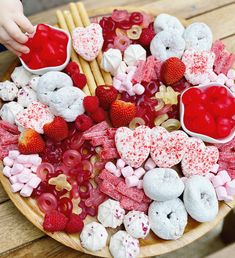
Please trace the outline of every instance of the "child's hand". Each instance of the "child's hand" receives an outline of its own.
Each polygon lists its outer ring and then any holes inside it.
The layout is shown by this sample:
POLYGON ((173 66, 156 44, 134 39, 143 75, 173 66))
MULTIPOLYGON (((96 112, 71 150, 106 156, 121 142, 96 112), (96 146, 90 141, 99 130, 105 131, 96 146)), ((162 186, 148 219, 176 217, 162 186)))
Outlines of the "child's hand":
POLYGON ((19 56, 23 53, 27 54, 30 51, 29 48, 23 45, 27 42, 28 38, 21 30, 21 29, 29 33, 34 33, 34 28, 28 19, 24 16, 22 4, 20 0, 1 0, 0 3, 0 43, 6 46, 12 52, 19 56))

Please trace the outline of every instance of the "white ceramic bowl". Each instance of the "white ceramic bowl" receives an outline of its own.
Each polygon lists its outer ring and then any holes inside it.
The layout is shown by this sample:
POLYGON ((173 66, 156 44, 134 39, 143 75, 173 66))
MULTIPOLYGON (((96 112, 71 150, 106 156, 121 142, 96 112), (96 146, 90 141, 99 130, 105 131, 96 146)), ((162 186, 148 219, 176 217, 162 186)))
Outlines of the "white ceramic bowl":
MULTIPOLYGON (((191 136, 199 138, 205 142, 216 144, 223 144, 228 142, 232 140, 235 136, 235 127, 232 131, 226 138, 217 139, 201 134, 193 132, 187 129, 185 126, 183 116, 184 118, 184 105, 182 101, 182 97, 186 91, 192 88, 193 87, 191 87, 187 89, 181 94, 180 103, 180 117, 181 125, 184 131, 191 136)), ((199 86, 195 86, 195 88, 204 89, 213 86, 220 86, 226 88, 231 96, 235 97, 235 96, 226 86, 216 83, 208 83, 210 84, 199 86)))
MULTIPOLYGON (((68 64, 70 60, 71 56, 71 37, 69 33, 61 29, 54 27, 50 25, 46 24, 47 25, 53 29, 60 31, 64 33, 68 36, 67 53, 67 57, 65 62, 62 65, 58 66, 48 67, 37 69, 30 69, 24 61, 20 58, 20 60, 24 68, 28 71, 33 74, 40 75, 42 75, 48 72, 53 71, 62 71, 68 64)), ((38 26, 34 27, 37 28, 37 27, 38 26)))

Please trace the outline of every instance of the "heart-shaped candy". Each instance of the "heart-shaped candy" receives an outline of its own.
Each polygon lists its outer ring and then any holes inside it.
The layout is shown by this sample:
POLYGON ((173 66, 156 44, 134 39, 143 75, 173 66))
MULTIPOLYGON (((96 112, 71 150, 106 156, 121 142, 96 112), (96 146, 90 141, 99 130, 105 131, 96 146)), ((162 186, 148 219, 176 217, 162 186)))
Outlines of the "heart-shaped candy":
POLYGON ((201 139, 195 138, 191 137, 193 138, 189 138, 187 146, 188 147, 185 153, 181 163, 182 170, 183 174, 187 177, 189 177, 193 175, 204 175, 211 171, 212 167, 217 163, 219 156, 219 152, 217 147, 213 146, 205 146, 205 145, 201 139))
POLYGON ((151 129, 145 126, 139 126, 133 131, 126 127, 121 127, 116 131, 115 138, 116 147, 119 154, 124 161, 129 165, 134 168, 137 168, 141 166, 148 157, 150 152, 151 140, 151 129))
POLYGON ((188 136, 182 131, 176 131, 169 133, 165 128, 158 126, 152 129, 152 131, 151 157, 154 161, 158 167, 167 168, 169 168, 179 163, 182 159, 187 147, 188 136))
POLYGON ((85 28, 79 27, 73 30, 72 36, 73 46, 76 52, 85 59, 85 60, 90 61, 94 60, 98 55, 103 45, 104 40, 103 38, 101 25, 93 23, 92 24, 85 28))

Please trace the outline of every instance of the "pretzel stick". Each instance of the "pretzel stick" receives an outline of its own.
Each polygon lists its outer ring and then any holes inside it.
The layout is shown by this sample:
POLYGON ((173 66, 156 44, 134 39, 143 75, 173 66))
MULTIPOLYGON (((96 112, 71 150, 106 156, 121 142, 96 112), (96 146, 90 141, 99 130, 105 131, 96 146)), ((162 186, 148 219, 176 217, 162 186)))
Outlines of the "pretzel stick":
MULTIPOLYGON (((58 10, 56 13, 58 21, 60 28, 64 29, 65 31, 69 32, 69 30, 65 20, 62 12, 58 10)), ((81 72, 83 73, 83 70, 80 62, 76 53, 73 48, 72 46, 71 57, 72 61, 76 62, 79 66, 81 72)), ((86 86, 83 88, 84 93, 88 95, 91 95, 90 91, 88 87, 88 85, 84 85, 86 86)))
MULTIPOLYGON (((91 69, 93 73, 97 85, 104 85, 105 83, 101 73, 100 70, 99 66, 96 60, 94 60, 90 62, 89 61, 91 69)), ((73 3, 71 3, 70 6, 70 8, 74 22, 77 27, 85 27, 84 24, 83 24, 78 11, 75 4, 73 3)))
MULTIPOLYGON (((88 62, 83 59, 82 57, 78 56, 80 62, 83 69, 85 76, 86 74, 88 86, 91 93, 91 95, 95 95, 96 83, 94 78, 90 67, 88 62)), ((71 14, 69 11, 64 11, 64 15, 68 28, 71 34, 74 29, 75 29, 75 25, 71 14)))
MULTIPOLYGON (((77 8, 79 13, 84 26, 89 26, 90 24, 90 20, 87 12, 83 3, 82 2, 78 2, 77 4, 77 8)), ((102 68, 101 71, 102 74, 106 85, 112 85, 112 78, 110 74, 110 73, 105 72, 102 68)), ((101 51, 97 57, 97 62, 99 66, 100 66, 102 59, 102 53, 101 51)))

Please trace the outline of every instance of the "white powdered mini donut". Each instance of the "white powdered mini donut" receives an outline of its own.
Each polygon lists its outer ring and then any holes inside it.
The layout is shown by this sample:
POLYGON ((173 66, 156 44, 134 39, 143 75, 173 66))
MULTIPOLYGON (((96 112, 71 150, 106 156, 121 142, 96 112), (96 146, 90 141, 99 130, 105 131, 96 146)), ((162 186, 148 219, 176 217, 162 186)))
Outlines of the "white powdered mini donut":
POLYGON ((158 15, 154 22, 154 29, 156 33, 158 33, 164 30, 168 30, 171 29, 176 31, 181 35, 183 35, 184 31, 184 27, 178 19, 174 16, 172 16, 168 14, 163 13, 159 15, 158 15))
POLYGON ((54 115, 63 117, 67 122, 74 122, 77 117, 77 116, 82 114, 85 112, 83 104, 83 100, 85 96, 86 96, 84 92, 78 88, 74 87, 64 87, 60 89, 53 93, 49 102, 49 107, 51 111, 54 115))
POLYGON ((183 36, 185 40, 186 44, 186 49, 194 49, 198 51, 206 50, 210 50, 212 45, 213 37, 211 29, 204 23, 193 23, 186 28, 183 36))
POLYGON ((40 78, 37 87, 37 95, 39 100, 44 104, 49 104, 51 98, 54 98, 54 95, 57 90, 62 88, 65 87, 72 87, 73 85, 72 79, 66 74, 61 72, 53 71, 52 71, 45 74, 41 77, 40 78))
POLYGON ((11 75, 11 78, 12 80, 18 88, 25 87, 23 86, 28 86, 31 79, 34 75, 29 72, 22 66, 18 67, 17 66, 11 75))
POLYGON ((218 213, 218 201, 217 199, 215 190, 212 184, 208 178, 202 176, 196 175, 187 179, 186 183, 185 184, 185 189, 183 197, 185 207, 190 216, 197 221, 202 222, 206 222, 211 221, 215 218, 218 213))
POLYGON ((16 98, 18 91, 18 89, 14 83, 7 80, 8 81, 1 82, 0 85, 0 99, 2 99, 4 101, 12 101, 16 98))
POLYGON ((28 107, 31 103, 37 101, 37 96, 36 92, 29 87, 27 86, 28 87, 23 87, 19 90, 18 95, 18 101, 17 101, 20 105, 24 107, 28 107))
POLYGON ((143 179, 143 188, 146 195, 151 199, 157 201, 165 201, 177 198, 178 197, 183 193, 184 189, 184 184, 182 180, 180 178, 176 171, 170 168, 156 168, 151 170, 146 173, 143 179))
POLYGON ((0 116, 2 119, 3 120, 8 122, 12 124, 15 124, 15 119, 18 113, 19 113, 23 111, 23 107, 16 102, 12 101, 12 102, 7 103, 3 105, 0 111, 0 116))
POLYGON ((140 238, 144 239, 148 234, 150 230, 150 225, 148 217, 144 212, 136 211, 131 211, 127 213, 124 218, 124 225, 127 232, 128 233, 133 237, 138 239, 139 238, 140 238))
POLYGON ((176 57, 181 58, 184 52, 185 48, 185 41, 180 34, 174 31, 175 30, 168 30, 162 31, 157 34, 153 39, 151 42, 150 47, 151 54, 157 59, 164 61, 167 59, 171 57, 176 57))
POLYGON ((153 232, 159 237, 166 240, 175 240, 179 238, 183 235, 188 219, 187 213, 183 203, 178 197, 177 199, 175 199, 163 202, 158 202, 154 201, 150 206, 148 212, 149 219, 150 223, 150 226, 153 232))
POLYGON ((32 90, 37 91, 37 86, 39 82, 40 76, 35 76, 37 75, 33 76, 29 83, 29 86, 32 90))
POLYGON ((111 253, 114 258, 134 258, 138 257, 140 251, 139 246, 139 241, 128 234, 127 232, 119 230, 118 232, 111 236, 109 248, 111 253))
POLYGON ((108 234, 104 226, 99 223, 95 222, 91 222, 93 223, 86 224, 83 229, 80 236, 81 244, 84 248, 88 250, 94 252, 103 249, 106 245, 108 234))

